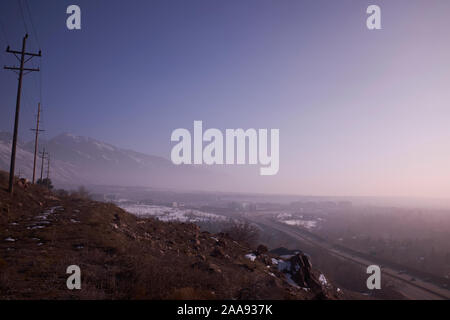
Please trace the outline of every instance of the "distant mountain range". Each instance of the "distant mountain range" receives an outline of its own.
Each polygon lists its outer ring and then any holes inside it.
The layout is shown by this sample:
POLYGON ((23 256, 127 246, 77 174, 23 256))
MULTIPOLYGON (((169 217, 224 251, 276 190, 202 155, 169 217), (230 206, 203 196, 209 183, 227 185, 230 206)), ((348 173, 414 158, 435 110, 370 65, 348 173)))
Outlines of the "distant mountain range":
MULTIPOLYGON (((94 185, 141 186, 163 188, 176 188, 189 189, 191 182, 195 180, 195 185, 210 182, 214 175, 206 169, 189 166, 177 166, 167 159, 120 148, 88 137, 82 137, 64 133, 44 142, 47 150, 50 155, 50 176, 54 184, 63 186, 74 185, 94 185)), ((32 175, 34 144, 34 140, 29 142, 18 142, 16 158, 16 173, 31 179, 32 175)), ((12 135, 5 132, 0 132, 0 168, 9 172, 12 135)), ((41 161, 39 157, 38 164, 37 177, 40 177, 41 161)), ((44 176, 46 175, 47 167, 45 162, 44 169, 44 176)))

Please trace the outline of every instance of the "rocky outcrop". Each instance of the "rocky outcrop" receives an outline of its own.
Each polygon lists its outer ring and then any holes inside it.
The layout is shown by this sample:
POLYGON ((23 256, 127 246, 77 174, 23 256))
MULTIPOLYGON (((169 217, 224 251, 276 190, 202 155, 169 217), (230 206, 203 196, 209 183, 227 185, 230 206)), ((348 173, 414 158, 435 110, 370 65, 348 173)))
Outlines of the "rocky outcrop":
POLYGON ((247 259, 264 263, 271 272, 272 270, 272 274, 284 277, 285 281, 295 288, 302 289, 313 294, 316 299, 332 299, 337 298, 332 284, 328 282, 323 274, 313 268, 311 261, 308 255, 299 250, 290 250, 283 248, 276 249, 272 251, 268 252, 267 247, 260 245, 255 251, 246 255, 247 259), (280 252, 282 255, 275 254, 272 252, 280 252))

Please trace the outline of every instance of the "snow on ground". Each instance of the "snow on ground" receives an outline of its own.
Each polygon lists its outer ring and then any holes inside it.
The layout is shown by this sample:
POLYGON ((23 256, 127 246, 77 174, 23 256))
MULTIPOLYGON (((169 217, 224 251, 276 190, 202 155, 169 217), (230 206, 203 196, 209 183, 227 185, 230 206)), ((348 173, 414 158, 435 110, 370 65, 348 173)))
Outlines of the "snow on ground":
POLYGON ((284 220, 282 219, 291 218, 292 216, 292 214, 288 213, 281 213, 277 215, 277 219, 284 220))
POLYGON ((256 255, 252 253, 248 254, 246 254, 245 257, 250 260, 253 261, 255 261, 256 257, 256 255))
POLYGON ((64 211, 64 208, 61 206, 55 206, 48 209, 36 216, 32 223, 26 228, 30 230, 42 229, 46 227, 47 225, 51 224, 49 220, 48 222, 48 217, 51 215, 55 214, 56 211, 64 211))
POLYGON ((213 220, 214 221, 225 221, 226 217, 219 215, 204 212, 196 210, 180 208, 176 208, 164 206, 152 205, 128 204, 121 204, 117 204, 123 209, 139 217, 153 217, 166 222, 170 221, 189 222, 193 223, 213 220))
POLYGON ((290 261, 278 260, 278 271, 282 271, 281 272, 285 271, 289 272, 291 267, 291 265, 290 261))
POLYGON ((300 226, 304 227, 308 229, 312 229, 317 227, 317 221, 313 220, 307 220, 293 219, 291 220, 287 220, 281 221, 284 223, 293 226, 300 226))
POLYGON ((320 274, 319 279, 320 283, 324 286, 328 284, 327 280, 323 274, 320 274))

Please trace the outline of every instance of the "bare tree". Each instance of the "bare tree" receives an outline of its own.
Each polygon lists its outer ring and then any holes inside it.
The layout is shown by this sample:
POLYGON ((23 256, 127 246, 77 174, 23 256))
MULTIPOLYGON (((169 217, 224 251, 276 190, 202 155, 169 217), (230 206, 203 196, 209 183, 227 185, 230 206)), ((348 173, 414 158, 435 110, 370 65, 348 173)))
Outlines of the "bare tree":
POLYGON ((259 229, 255 226, 246 222, 235 222, 232 226, 224 231, 224 233, 228 234, 233 240, 246 243, 250 245, 256 244, 259 238, 259 229))

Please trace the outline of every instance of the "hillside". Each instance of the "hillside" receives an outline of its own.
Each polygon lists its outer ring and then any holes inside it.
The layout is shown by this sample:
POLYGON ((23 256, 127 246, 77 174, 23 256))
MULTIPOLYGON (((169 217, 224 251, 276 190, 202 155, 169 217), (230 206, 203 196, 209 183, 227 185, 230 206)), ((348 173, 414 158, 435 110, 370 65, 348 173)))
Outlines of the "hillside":
POLYGON ((44 188, 27 184, 16 184, 14 197, 6 192, 7 174, 0 170, 0 299, 303 299, 335 299, 342 295, 318 271, 313 269, 306 255, 298 254, 283 259, 267 252, 262 245, 256 252, 244 244, 234 241, 225 234, 213 234, 202 232, 194 224, 166 223, 151 219, 140 219, 111 204, 97 202, 74 196, 57 196, 44 188), (77 265, 81 268, 82 290, 69 291, 66 286, 66 268, 70 265, 77 265))

